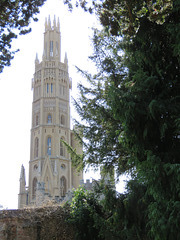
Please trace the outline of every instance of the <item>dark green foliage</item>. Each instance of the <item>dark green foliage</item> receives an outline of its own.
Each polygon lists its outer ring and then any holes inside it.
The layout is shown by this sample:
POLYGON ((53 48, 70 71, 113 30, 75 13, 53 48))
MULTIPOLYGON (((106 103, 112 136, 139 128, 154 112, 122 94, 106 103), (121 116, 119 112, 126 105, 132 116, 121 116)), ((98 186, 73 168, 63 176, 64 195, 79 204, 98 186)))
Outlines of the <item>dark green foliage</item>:
POLYGON ((72 201, 70 205, 70 217, 68 220, 68 222, 74 225, 75 225, 76 233, 76 239, 81 240, 87 240, 104 239, 100 237, 98 235, 98 230, 96 226, 95 225, 95 215, 98 215, 100 212, 102 215, 102 210, 97 200, 94 196, 94 194, 84 190, 82 187, 81 187, 74 191, 74 196, 72 201))
POLYGON ((123 58, 117 54, 121 51, 119 42, 114 37, 110 38, 103 32, 96 31, 94 36, 95 56, 91 57, 96 63, 100 72, 98 74, 93 76, 85 72, 80 71, 86 78, 90 87, 86 87, 79 83, 80 98, 74 101, 76 108, 81 118, 81 123, 76 121, 76 128, 78 129, 79 135, 76 131, 77 138, 80 139, 83 144, 85 153, 81 156, 77 156, 75 150, 69 149, 72 154, 72 160, 75 166, 80 163, 83 168, 86 165, 92 165, 96 167, 100 166, 112 173, 116 167, 118 175, 119 174, 132 168, 132 165, 128 163, 128 154, 125 148, 119 140, 119 134, 122 130, 122 124, 114 118, 114 114, 111 107, 109 105, 108 100, 109 88, 111 84, 118 86, 120 79, 124 79, 126 75, 126 72, 123 67, 123 58), (113 59, 114 55, 118 59, 115 63, 113 59), (84 137, 85 141, 80 138, 80 135, 84 137), (104 49, 105 45, 108 48, 104 49), (112 48, 113 45, 116 48, 112 48), (108 76, 112 73, 112 76, 108 76))
POLYGON ((112 86, 110 91, 111 105, 115 114, 115 118, 124 123, 124 143, 131 153, 130 160, 136 165, 137 176, 147 183, 147 191, 154 199, 149 205, 149 223, 152 227, 151 232, 155 239, 179 239, 179 230, 177 227, 180 223, 180 215, 175 213, 180 212, 180 207, 179 203, 180 197, 180 177, 179 179, 180 165, 179 157, 180 149, 180 129, 178 124, 180 113, 180 87, 179 80, 180 72, 179 63, 180 59, 179 52, 174 50, 179 48, 180 37, 177 31, 180 21, 180 13, 178 8, 175 8, 163 24, 157 24, 152 22, 145 18, 140 21, 140 26, 135 38, 133 38, 132 43, 126 51, 128 59, 127 65, 128 71, 127 83, 131 81, 131 85, 125 89, 127 90, 122 93, 122 88, 115 88, 112 86))
POLYGON ((135 181, 131 181, 128 186, 127 193, 125 194, 118 194, 112 189, 110 185, 95 183, 97 184, 93 192, 86 191, 81 187, 74 192, 74 197, 70 206, 70 217, 68 220, 68 222, 74 225, 76 230, 76 239, 81 240, 96 240, 100 239, 113 240, 125 240, 123 239, 131 240, 129 239, 138 240, 150 240, 151 238, 147 237, 147 230, 146 225, 147 217, 146 213, 147 203, 144 194, 146 189, 144 185, 139 184, 135 181))
POLYGON ((43 5, 46 0, 30 0, 32 1, 24 0, 16 0, 12 1, 8 0, 0 0, 0 74, 3 70, 4 66, 9 66, 12 59, 13 59, 15 53, 16 52, 11 50, 11 45, 12 39, 17 38, 18 33, 19 34, 26 34, 30 32, 32 30, 28 27, 32 18, 35 21, 39 20, 34 16, 39 12, 39 8, 43 5))
MULTIPOLYGON (((75 104, 82 121, 77 124, 84 137, 84 153, 81 159, 83 167, 86 164, 104 166, 107 171, 115 167, 117 175, 127 171, 132 174, 132 178, 137 180, 144 189, 141 199, 146 203, 143 210, 138 210, 145 222, 146 229, 144 238, 149 237, 156 240, 180 239, 180 164, 180 85, 179 81, 180 71, 180 36, 179 32, 180 26, 180 1, 137 1, 100 1, 98 8, 94 7, 104 28, 100 31, 95 31, 93 42, 94 46, 94 53, 91 58, 97 66, 98 72, 94 77, 85 72, 84 75, 89 83, 88 87, 79 85, 80 97, 75 104)), ((140 223, 136 226, 135 217, 129 225, 141 231, 144 227, 140 223)), ((133 206, 133 202, 129 201, 129 206, 123 219, 133 206)), ((130 227, 127 234, 130 239, 134 239, 130 227)), ((118 224, 119 234, 123 234, 123 229, 118 224)), ((137 189, 133 193, 138 194, 137 189)))

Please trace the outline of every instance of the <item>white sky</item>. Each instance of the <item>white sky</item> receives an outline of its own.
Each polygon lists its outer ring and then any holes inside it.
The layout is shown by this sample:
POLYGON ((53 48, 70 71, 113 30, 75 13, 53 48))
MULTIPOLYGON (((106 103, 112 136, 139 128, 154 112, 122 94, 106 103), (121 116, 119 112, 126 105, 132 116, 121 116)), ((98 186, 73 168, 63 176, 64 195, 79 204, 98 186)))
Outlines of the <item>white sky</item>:
MULTIPOLYGON (((69 74, 72 79, 73 84, 72 93, 73 97, 77 96, 76 84, 83 79, 76 71, 75 66, 79 67, 86 70, 91 68, 92 66, 88 60, 88 57, 92 52, 90 37, 92 34, 91 27, 95 25, 96 23, 95 17, 86 14, 81 10, 74 9, 73 13, 68 12, 67 6, 64 7, 63 0, 48 0, 43 7, 42 7, 38 16, 39 21, 31 24, 32 32, 24 36, 19 36, 17 40, 13 41, 13 48, 19 48, 20 52, 16 53, 10 67, 6 67, 0 77, 0 109, 1 111, 0 126, 0 204, 9 209, 13 209, 17 208, 19 187, 19 181, 21 165, 24 164, 26 171, 26 181, 28 185, 28 168, 30 157, 30 140, 31 118, 32 102, 31 79, 33 78, 34 70, 34 62, 37 51, 39 59, 41 62, 43 47, 43 37, 45 17, 51 16, 51 22, 53 22, 54 15, 60 18, 61 44, 61 61, 65 60, 64 59, 65 52, 67 52, 69 67, 69 74)), ((88 177, 95 177, 95 175, 91 172, 88 177)), ((72 115, 74 115, 74 111, 72 110, 72 115)))

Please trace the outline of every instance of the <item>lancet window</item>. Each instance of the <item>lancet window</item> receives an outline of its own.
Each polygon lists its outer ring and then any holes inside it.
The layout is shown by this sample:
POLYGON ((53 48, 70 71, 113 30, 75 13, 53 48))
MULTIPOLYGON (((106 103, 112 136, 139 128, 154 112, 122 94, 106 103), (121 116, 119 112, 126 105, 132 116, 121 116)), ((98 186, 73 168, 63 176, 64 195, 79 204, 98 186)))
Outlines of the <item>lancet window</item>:
POLYGON ((65 116, 63 115, 61 115, 61 124, 64 125, 65 125, 65 116))
POLYGON ((50 56, 53 57, 53 41, 50 41, 50 56))
POLYGON ((51 114, 48 114, 48 119, 47 120, 48 124, 52 123, 52 118, 51 114))
POLYGON ((61 136, 60 144, 60 154, 61 156, 65 156, 65 147, 62 141, 61 140, 66 140, 62 137, 61 136))
POLYGON ((47 154, 50 155, 51 155, 51 137, 48 137, 47 142, 47 154))

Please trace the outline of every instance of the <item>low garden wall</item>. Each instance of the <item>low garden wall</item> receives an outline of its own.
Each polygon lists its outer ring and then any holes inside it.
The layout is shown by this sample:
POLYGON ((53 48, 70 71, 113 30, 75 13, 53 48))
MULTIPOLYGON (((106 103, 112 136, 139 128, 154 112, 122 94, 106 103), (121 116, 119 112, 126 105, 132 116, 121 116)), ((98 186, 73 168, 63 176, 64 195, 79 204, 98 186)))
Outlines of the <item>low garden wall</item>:
POLYGON ((0 240, 74 240, 74 233, 72 225, 69 225, 66 221, 68 214, 68 209, 63 208, 59 206, 55 206, 53 207, 33 208, 17 210, 4 210, 0 211, 0 240))

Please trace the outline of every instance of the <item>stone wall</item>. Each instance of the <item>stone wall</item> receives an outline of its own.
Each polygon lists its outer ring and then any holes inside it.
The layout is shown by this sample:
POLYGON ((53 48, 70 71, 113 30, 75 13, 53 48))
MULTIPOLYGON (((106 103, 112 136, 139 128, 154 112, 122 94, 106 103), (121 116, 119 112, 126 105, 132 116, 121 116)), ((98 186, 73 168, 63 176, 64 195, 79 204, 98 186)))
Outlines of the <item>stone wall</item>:
POLYGON ((66 222, 66 219, 68 215, 68 210, 58 206, 54 206, 52 207, 37 208, 33 208, 18 210, 4 210, 0 211, 0 240, 59 240, 74 240, 74 234, 73 227, 66 222))

